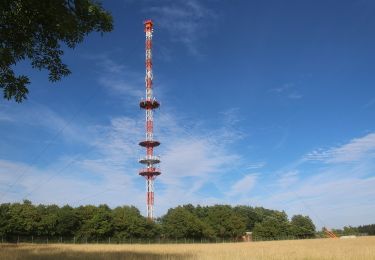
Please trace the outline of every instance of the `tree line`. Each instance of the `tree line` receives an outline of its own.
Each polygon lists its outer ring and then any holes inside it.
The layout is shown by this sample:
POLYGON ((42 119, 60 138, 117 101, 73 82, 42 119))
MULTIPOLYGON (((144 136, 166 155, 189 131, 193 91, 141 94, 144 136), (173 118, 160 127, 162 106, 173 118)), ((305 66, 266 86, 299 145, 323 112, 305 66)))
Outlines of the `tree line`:
POLYGON ((344 226, 343 229, 332 229, 332 231, 336 234, 340 236, 353 235, 375 235, 375 224, 371 224, 369 225, 362 225, 357 227, 349 226, 344 226))
POLYGON ((316 232, 314 224, 308 216, 296 215, 289 220, 287 214, 283 211, 272 210, 261 207, 220 205, 208 206, 194 206, 190 204, 169 209, 165 215, 152 222, 141 215, 139 210, 133 206, 122 206, 111 209, 108 205, 89 205, 74 207, 67 205, 60 207, 56 205, 33 205, 29 200, 24 200, 23 203, 4 203, 0 205, 0 235, 3 240, 11 241, 20 236, 47 237, 73 237, 78 240, 83 239, 94 241, 112 238, 117 240, 142 238, 155 239, 215 239, 239 239, 247 232, 251 232, 254 239, 261 240, 295 238, 313 238, 316 232))

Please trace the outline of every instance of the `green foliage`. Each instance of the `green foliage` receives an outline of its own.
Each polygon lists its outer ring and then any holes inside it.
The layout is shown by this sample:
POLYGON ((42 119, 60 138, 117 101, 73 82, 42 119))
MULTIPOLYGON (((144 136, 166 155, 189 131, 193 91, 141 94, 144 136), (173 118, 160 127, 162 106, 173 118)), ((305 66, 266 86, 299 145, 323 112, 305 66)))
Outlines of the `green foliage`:
POLYGON ((116 237, 121 239, 138 238, 151 238, 156 237, 159 233, 159 226, 152 221, 148 220, 141 215, 138 209, 133 206, 129 207, 130 206, 124 206, 122 207, 118 207, 114 209, 112 213, 113 215, 113 220, 114 230, 116 237))
POLYGON ((358 235, 359 233, 358 228, 356 227, 348 226, 344 226, 343 231, 343 235, 358 235))
POLYGON ((51 237, 75 238, 79 241, 103 241, 111 237, 117 241, 133 239, 199 239, 203 238, 208 240, 223 239, 238 239, 247 231, 253 231, 253 238, 262 240, 290 238, 307 238, 315 236, 315 227, 310 218, 306 216, 296 215, 289 221, 287 215, 283 212, 258 207, 240 206, 233 207, 228 205, 200 206, 194 206, 190 204, 176 207, 168 210, 166 214, 156 221, 152 221, 142 216, 137 208, 133 206, 123 206, 112 209, 105 205, 87 205, 74 208, 67 205, 60 207, 56 205, 35 205, 26 200, 22 203, 0 204, 0 235, 4 238, 12 238, 15 242, 18 236, 51 237))
POLYGON ((256 223, 253 232, 253 237, 260 240, 277 239, 284 239, 293 236, 293 232, 290 226, 287 216, 284 212, 277 212, 271 216, 267 216, 262 222, 256 223))
POLYGON ((58 221, 56 227, 56 231, 58 235, 63 236, 72 236, 74 235, 74 231, 78 229, 79 225, 79 218, 76 210, 71 207, 67 205, 65 205, 59 209, 57 213, 58 221))
POLYGON ((362 234, 373 235, 375 235, 375 224, 370 224, 372 225, 367 225, 359 226, 358 228, 358 232, 362 234))
POLYGON ((59 209, 58 206, 54 205, 48 206, 40 205, 36 207, 39 217, 40 215, 39 221, 36 225, 36 234, 39 236, 52 236, 57 235, 58 212, 59 209))
POLYGON ((356 227, 348 226, 344 226, 343 229, 332 229, 333 232, 339 236, 354 235, 375 235, 375 224, 371 224, 369 225, 365 225, 356 227))
POLYGON ((98 239, 102 239, 112 235, 113 228, 112 223, 112 217, 110 208, 106 205, 101 205, 97 207, 90 205, 86 206, 82 206, 78 208, 78 217, 80 220, 80 226, 75 235, 79 238, 98 239))
POLYGON ((0 234, 2 237, 7 235, 7 234, 11 232, 9 221, 10 204, 8 203, 4 204, 1 204, 0 207, 0 234))
POLYGON ((293 235, 299 238, 311 238, 315 236, 316 229, 315 226, 312 221, 308 216, 296 215, 292 217, 291 222, 291 227, 293 231, 293 235))
POLYGON ((178 207, 170 210, 168 212, 162 219, 163 234, 167 237, 172 238, 208 238, 213 236, 213 230, 205 223, 196 216, 192 211, 185 207, 178 207))
POLYGON ((39 215, 36 207, 32 205, 30 201, 25 200, 22 204, 18 203, 10 204, 8 209, 7 220, 7 224, 9 227, 8 232, 17 235, 22 235, 33 234, 37 233, 37 223, 39 223, 42 217, 39 215))
MULTIPOLYGON (((189 204, 169 209, 167 213, 156 221, 152 221, 142 216, 139 210, 133 206, 123 206, 112 209, 105 205, 87 205, 74 208, 67 205, 60 207, 56 205, 33 205, 30 201, 26 200, 21 203, 8 203, 0 204, 0 236, 11 241, 17 241, 17 236, 52 237, 75 238, 79 241, 106 241, 111 237, 116 241, 135 239, 194 239, 198 240, 202 238, 210 240, 223 239, 237 239, 243 236, 246 231, 252 231, 254 240, 266 240, 283 239, 325 237, 324 232, 316 232, 314 223, 308 216, 294 215, 289 222, 286 212, 257 207, 221 205, 207 206, 194 206, 189 204)), ((342 229, 331 230, 338 235, 375 235, 375 224, 356 227, 347 226, 342 229)))
POLYGON ((84 40, 85 36, 93 31, 100 32, 110 32, 113 28, 112 16, 100 6, 99 2, 92 0, 3 0, 0 3, 0 88, 3 88, 4 96, 8 100, 13 99, 17 102, 21 102, 26 99, 29 92, 27 86, 30 82, 28 77, 24 75, 17 76, 14 72, 13 67, 18 63, 26 59, 30 60, 32 67, 39 70, 44 69, 48 70, 49 74, 49 80, 54 82, 71 73, 67 66, 62 62, 61 58, 64 52, 62 51, 61 43, 69 48, 73 48, 84 40))
POLYGON ((241 216, 237 214, 233 211, 232 207, 228 205, 215 205, 207 208, 207 216, 205 220, 212 228, 217 236, 223 238, 235 238, 241 236, 245 233, 246 229, 245 219, 241 216))
POLYGON ((253 230, 256 223, 261 222, 265 217, 270 216, 277 213, 277 211, 263 208, 264 207, 255 207, 255 208, 247 206, 237 206, 233 208, 233 209, 235 213, 241 216, 245 219, 246 223, 246 230, 253 230))

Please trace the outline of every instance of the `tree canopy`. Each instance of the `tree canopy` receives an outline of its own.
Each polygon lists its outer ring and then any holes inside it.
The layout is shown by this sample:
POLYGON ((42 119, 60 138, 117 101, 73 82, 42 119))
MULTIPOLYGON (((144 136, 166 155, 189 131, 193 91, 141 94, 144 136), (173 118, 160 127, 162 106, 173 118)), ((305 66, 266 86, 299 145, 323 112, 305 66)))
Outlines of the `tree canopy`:
POLYGON ((102 33, 111 31, 113 27, 112 17, 108 11, 104 10, 100 4, 93 0, 1 0, 0 5, 0 87, 3 89, 4 97, 9 100, 13 99, 17 102, 21 102, 26 99, 29 92, 27 85, 31 83, 27 75, 16 75, 14 68, 16 64, 26 59, 30 60, 32 68, 40 70, 45 69, 49 72, 49 80, 53 82, 57 81, 71 73, 67 65, 63 63, 61 59, 64 52, 63 47, 73 48, 78 44, 82 42, 87 34, 94 31, 102 33))
POLYGON ((293 231, 292 233, 297 237, 300 238, 309 238, 314 237, 316 229, 316 228, 312 220, 308 216, 296 215, 294 216, 293 216, 291 220, 291 224, 293 231))
POLYGON ((367 225, 362 225, 357 227, 349 226, 344 226, 343 229, 332 229, 333 233, 340 236, 343 235, 375 235, 375 224, 371 224, 367 225))
POLYGON ((74 207, 67 205, 60 207, 56 205, 34 205, 26 199, 23 203, 8 203, 0 204, 0 236, 6 240, 12 241, 21 236, 74 238, 81 241, 101 241, 111 238, 117 241, 129 239, 201 239, 210 240, 223 239, 238 240, 248 231, 253 232, 253 238, 257 240, 296 238, 310 238, 315 236, 315 227, 309 216, 295 215, 289 220, 285 212, 267 209, 261 207, 239 206, 233 207, 229 205, 195 206, 189 204, 169 209, 166 214, 155 221, 151 221, 141 215, 140 211, 135 206, 123 206, 112 209, 106 205, 89 205, 74 207))

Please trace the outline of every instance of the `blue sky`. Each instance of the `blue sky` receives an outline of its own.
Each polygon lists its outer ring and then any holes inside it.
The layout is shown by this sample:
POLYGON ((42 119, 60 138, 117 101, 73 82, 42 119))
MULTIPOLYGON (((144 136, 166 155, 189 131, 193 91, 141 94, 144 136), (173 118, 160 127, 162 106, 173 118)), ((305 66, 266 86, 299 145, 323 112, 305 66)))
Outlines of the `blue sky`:
POLYGON ((56 84, 48 82, 46 72, 30 70, 28 61, 18 65, 15 70, 31 76, 30 98, 22 104, 0 100, 0 202, 18 201, 27 198, 36 203, 81 204, 135 205, 145 214, 145 181, 136 173, 140 166, 137 161, 145 152, 136 144, 144 138, 144 112, 139 109, 138 102, 144 95, 144 42, 143 21, 148 18, 154 19, 154 93, 162 104, 155 116, 155 135, 162 143, 155 152, 162 157, 162 175, 156 179, 155 213, 160 216, 169 208, 186 203, 206 205, 219 204, 241 204, 285 210, 289 214, 305 214, 312 217, 317 226, 337 227, 373 223, 375 218, 375 77, 374 69, 375 63, 375 3, 367 1, 164 1, 108 1, 103 4, 114 16, 114 31, 103 36, 91 34, 76 50, 65 50, 64 60, 74 73, 56 84))

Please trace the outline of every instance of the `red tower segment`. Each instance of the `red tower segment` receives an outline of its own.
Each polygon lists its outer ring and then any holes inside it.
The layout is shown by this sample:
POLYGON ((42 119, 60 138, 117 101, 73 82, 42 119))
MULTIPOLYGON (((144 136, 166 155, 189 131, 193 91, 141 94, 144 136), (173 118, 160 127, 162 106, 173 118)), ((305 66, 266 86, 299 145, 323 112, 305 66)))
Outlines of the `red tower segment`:
POLYGON ((160 106, 159 102, 153 97, 152 88, 153 81, 152 66, 152 44, 153 22, 150 20, 146 20, 144 23, 144 29, 146 36, 145 47, 145 60, 146 74, 145 78, 146 92, 146 98, 140 102, 140 107, 146 111, 146 139, 138 144, 146 149, 146 156, 140 159, 139 162, 147 166, 139 171, 139 175, 145 177, 146 181, 146 187, 147 191, 146 195, 147 203, 147 216, 150 220, 154 218, 154 181, 156 177, 161 174, 160 169, 155 167, 154 165, 160 163, 160 158, 153 155, 153 151, 154 147, 159 146, 161 143, 153 139, 153 110, 160 106))

